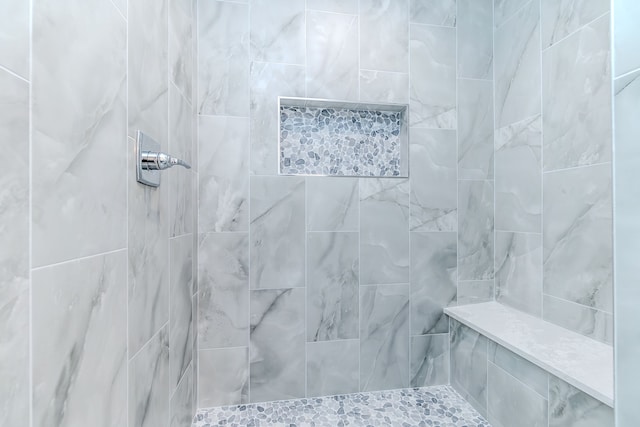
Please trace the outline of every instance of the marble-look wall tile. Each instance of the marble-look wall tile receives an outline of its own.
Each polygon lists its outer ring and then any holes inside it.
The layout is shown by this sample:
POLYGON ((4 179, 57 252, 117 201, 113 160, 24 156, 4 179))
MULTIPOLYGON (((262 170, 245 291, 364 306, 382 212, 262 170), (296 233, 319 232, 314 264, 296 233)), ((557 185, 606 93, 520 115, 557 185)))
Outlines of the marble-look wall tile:
POLYGON ((449 343, 449 334, 432 334, 434 335, 414 336, 411 337, 411 358, 410 387, 423 387, 446 384, 449 384, 449 364, 450 360, 449 343))
POLYGON ((245 118, 200 116, 199 123, 198 163, 199 191, 198 226, 200 233, 207 232, 248 231, 249 223, 249 120, 245 118))
POLYGON ((361 391, 369 391, 409 387, 410 382, 409 327, 409 302, 410 292, 409 285, 378 285, 360 287, 360 385, 361 391))
POLYGON ((305 289, 251 290, 250 329, 250 401, 255 402, 288 399, 305 397, 305 289))
POLYGON ((196 408, 195 402, 193 369, 190 365, 174 393, 171 397, 170 404, 170 427, 187 427, 191 426, 196 408))
POLYGON ((336 395, 338 394, 355 393, 359 391, 359 340, 341 340, 323 342, 307 343, 307 397, 336 395))
POLYGON ((307 97, 349 100, 358 100, 358 33, 359 21, 357 15, 346 15, 312 11, 308 11, 306 18, 307 33, 306 40, 307 61, 306 80, 307 97))
POLYGON ((29 84, 0 69, 0 146, 5 164, 0 179, 0 271, 0 352, 0 425, 19 425, 29 418, 29 229, 29 84))
POLYGON ((543 427, 548 425, 548 401, 500 368, 489 362, 488 371, 488 418, 491 425, 498 427, 504 427, 522 425, 536 426, 543 427))
POLYGON ((192 103, 192 95, 194 71, 194 53, 193 35, 195 22, 194 21, 194 11, 192 6, 193 0, 175 0, 169 2, 169 43, 168 50, 170 79, 180 91, 189 103, 192 103))
MULTIPOLYGON (((125 250, 106 255, 93 257, 36 270, 32 272, 33 288, 33 424, 41 426, 66 426, 96 424, 103 426, 126 425, 126 397, 127 365, 126 330, 126 273, 127 263, 125 250)), ((23 419, 15 425, 25 425, 23 419)))
POLYGON ((22 0, 6 0, 0 6, 0 65, 10 70, 14 73, 24 78, 29 78, 29 60, 30 12, 29 3, 22 0))
POLYGON ((251 173, 259 175, 276 175, 278 171, 279 154, 278 149, 278 121, 277 100, 278 96, 304 97, 305 91, 305 66, 252 62, 250 70, 250 109, 251 131, 251 173))
POLYGON ((409 68, 409 44, 408 35, 409 9, 408 0, 396 0, 392 1, 382 0, 360 0, 360 68, 374 70, 386 71, 407 72, 409 68))
POLYGON ((191 367, 194 332, 192 328, 193 324, 193 315, 192 296, 193 283, 192 255, 193 247, 192 240, 194 235, 187 235, 170 240, 170 364, 170 373, 172 392, 177 386, 185 373, 191 367))
POLYGON ((252 61, 262 61, 295 64, 305 64, 305 0, 252 0, 250 10, 250 23, 251 57, 252 61))
POLYGON ((486 417, 487 409, 487 362, 488 339, 451 318, 450 339, 450 351, 451 385, 470 403, 482 414, 486 417))
POLYGON ((527 232, 540 232, 542 225, 542 148, 541 117, 538 115, 502 128, 496 131, 495 140, 495 225, 497 230, 527 232))
POLYGON ((500 302, 539 317, 542 313, 542 235, 531 233, 496 232, 495 240, 495 299, 500 302))
POLYGON ((136 130, 141 130, 149 134, 166 148, 167 137, 168 91, 168 0, 131 0, 129 5, 128 18, 128 92, 128 136, 135 138, 136 130))
POLYGON ((368 102, 396 103, 409 104, 409 73, 403 73, 367 70, 360 70, 360 100, 368 102))
MULTIPOLYGON (((494 32, 495 80, 495 119, 496 127, 500 128, 532 116, 541 112, 540 99, 540 66, 539 1, 530 1, 527 5, 521 9, 510 19, 494 32)), ((514 3, 508 1, 504 3, 514 3)))
POLYGON ((543 236, 544 258, 544 293, 608 312, 613 311, 612 294, 612 183, 610 163, 596 166, 560 171, 544 175, 544 225, 543 236))
POLYGON ((525 5, 531 1, 529 0, 494 0, 494 24, 496 28, 502 25, 508 20, 525 5))
POLYGON ((169 417, 170 413, 169 406, 170 393, 169 362, 169 339, 166 327, 163 327, 129 363, 129 405, 129 425, 144 427, 164 427, 169 425, 169 417))
POLYGON ((249 113, 249 5, 238 3, 219 1, 199 1, 198 9, 198 113, 203 114, 241 116, 247 117, 249 113))
POLYGON ((549 427, 572 427, 576 426, 585 427, 614 427, 614 413, 612 408, 580 391, 563 381, 555 377, 551 376, 549 382, 549 427))
POLYGON ((456 233, 450 232, 434 232, 430 233, 418 232, 411 232, 411 335, 418 335, 440 333, 447 333, 449 329, 448 317, 444 314, 443 308, 456 303, 457 259, 456 252, 457 246, 456 233))
POLYGON ((609 313, 562 299, 553 297, 548 295, 544 295, 543 306, 543 318, 550 322, 608 344, 613 344, 613 316, 609 313))
MULTIPOLYGON (((173 237, 193 232, 193 212, 195 200, 194 193, 194 173, 189 169, 179 167, 171 169, 165 173, 164 179, 168 179, 170 237, 173 237)), ((169 154, 184 160, 191 165, 194 159, 192 142, 194 114, 191 107, 185 99, 178 91, 172 83, 169 89, 169 154)))
POLYGON ((33 148, 32 201, 33 267, 41 266, 126 247, 126 84, 126 24, 111 3, 100 1, 75 1, 59 4, 36 2, 33 8, 32 119, 33 148), (96 179, 96 165, 109 165, 101 169, 100 179, 96 179), (69 18, 78 23, 69 27, 69 18))
POLYGON ((284 288, 305 286, 305 181, 302 177, 260 176, 252 176, 251 184, 250 216, 251 220, 250 245, 250 278, 251 288, 284 288))
POLYGON ((198 395, 198 408, 228 405, 238 405, 249 401, 248 391, 249 381, 248 349, 244 347, 237 347, 233 348, 199 350, 198 395))
POLYGON ((494 139, 493 82, 478 80, 458 79, 458 179, 493 179, 494 173, 494 139))
POLYGON ((451 129, 456 127, 456 30, 452 28, 427 26, 416 24, 410 24, 410 120, 411 126, 434 128, 446 128, 451 129))
POLYGON ((558 42, 584 25, 592 21, 608 11, 610 2, 606 0, 541 0, 541 25, 542 47, 543 49, 558 42))
POLYGON ((360 180, 360 272, 361 284, 409 283, 410 251, 409 210, 410 206, 409 181, 404 179, 384 178, 375 179, 364 178, 360 180))
POLYGON ((457 183, 456 134, 455 130, 426 129, 412 128, 410 132, 410 171, 411 193, 411 210, 410 225, 412 231, 457 231, 457 183))
POLYGON ((359 221, 359 179, 355 178, 333 177, 306 177, 307 203, 307 231, 358 231, 359 221))
POLYGON ((211 233, 200 235, 198 269, 199 294, 198 333, 199 348, 203 349, 210 348, 247 346, 248 342, 249 278, 249 246, 247 233, 211 233))
MULTIPOLYGON (((548 397, 548 388, 549 374, 544 370, 538 367, 530 362, 492 341, 489 341, 488 353, 489 361, 526 385, 546 400, 548 397)), ((503 393, 499 389, 498 393, 503 393)))
POLYGON ((307 0, 306 5, 307 10, 318 10, 322 11, 350 14, 358 14, 358 0, 307 0))
POLYGON ((457 288, 457 305, 475 304, 494 300, 494 283, 493 279, 488 281, 458 281, 457 288))
POLYGON ((640 35, 637 23, 640 16, 640 3, 634 0, 615 0, 614 5, 614 16, 615 22, 613 30, 614 32, 614 45, 615 53, 614 57, 616 77, 626 74, 640 68, 640 35))
POLYGON ((359 254, 359 233, 308 233, 307 242, 307 341, 324 341, 340 339, 358 338, 359 254))
MULTIPOLYGON (((636 339, 638 331, 636 321, 640 296, 640 288, 637 284, 639 265, 637 255, 640 251, 640 222, 638 218, 640 211, 640 187, 635 180, 640 162, 640 146, 637 142, 640 134, 640 122, 637 118, 637 107, 640 96, 640 72, 635 72, 615 81, 615 168, 615 222, 614 237, 615 268, 614 305, 615 323, 615 362, 619 372, 625 372, 624 376, 618 375, 615 380, 616 414, 622 425, 637 425, 640 414, 637 410, 637 403, 640 399, 640 390, 637 386, 640 380, 640 366, 637 362, 640 358, 640 340, 636 339)), ((615 28, 618 20, 619 2, 616 1, 615 28)), ((627 7, 632 8, 630 2, 627 7)))
POLYGON ((494 220, 493 216, 494 204, 493 190, 494 186, 492 181, 459 181, 458 188, 458 274, 459 280, 485 280, 493 278, 494 242, 494 220))
POLYGON ((542 72, 543 79, 542 94, 544 115, 543 122, 544 170, 552 170, 611 161, 611 140, 612 136, 611 113, 612 106, 611 93, 611 67, 609 26, 610 16, 605 15, 566 39, 542 53, 542 72))
POLYGON ((457 77, 493 80, 493 0, 457 0, 457 77))
POLYGON ((410 0, 410 22, 413 23, 456 27, 456 0, 410 0))

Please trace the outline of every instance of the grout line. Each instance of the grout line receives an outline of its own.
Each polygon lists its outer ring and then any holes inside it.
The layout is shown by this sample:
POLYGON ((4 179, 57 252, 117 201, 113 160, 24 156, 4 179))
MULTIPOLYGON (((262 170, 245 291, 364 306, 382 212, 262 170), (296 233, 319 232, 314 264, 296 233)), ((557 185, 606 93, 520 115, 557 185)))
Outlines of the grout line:
POLYGON ((59 262, 37 267, 31 267, 32 271, 38 271, 54 267, 70 264, 87 260, 116 253, 127 250, 127 247, 123 247, 104 252, 98 253, 76 258, 71 259, 59 262))
MULTIPOLYGON (((130 167, 134 165, 130 163, 130 155, 129 120, 129 48, 130 42, 129 37, 130 33, 128 20, 126 20, 125 29, 125 38, 126 42, 124 55, 125 57, 125 120, 124 133, 123 137, 125 141, 125 162, 126 166, 125 181, 125 205, 127 214, 125 219, 126 235, 126 244, 127 270, 125 282, 126 286, 126 305, 125 309, 126 315, 126 328, 125 335, 126 343, 126 358, 125 365, 127 386, 125 407, 126 413, 126 424, 128 427, 129 421, 129 415, 131 411, 130 404, 129 383, 130 385, 130 355, 131 351, 130 338, 130 313, 129 294, 131 284, 129 270, 130 244, 129 219, 130 205, 129 201, 130 193, 129 189, 131 176, 130 167)), ((130 14, 129 7, 129 1, 126 1, 127 13, 127 18, 130 14)))
MULTIPOLYGON (((543 48, 542 41, 542 31, 540 31, 540 44, 541 52, 543 53, 570 38, 574 35, 580 32, 605 16, 610 13, 609 9, 608 11, 600 15, 594 19, 582 25, 575 30, 560 39, 556 41, 552 42, 552 44, 543 48)), ((540 4, 540 17, 542 13, 542 7, 540 4)))
MULTIPOLYGON (((4 71, 13 76, 27 83, 30 83, 30 80, 26 79, 26 78, 21 76, 15 72, 4 66, 0 65, 0 70, 4 71)), ((29 65, 30 69, 29 71, 30 75, 30 79, 32 79, 32 73, 31 69, 32 65, 30 60, 30 64, 29 65)), ((33 54, 28 54, 31 59, 32 55, 33 54)))
MULTIPOLYGON (((555 299, 581 308, 590 310, 598 312, 605 314, 612 315, 613 313, 605 310, 590 306, 589 306, 569 300, 565 298, 560 297, 544 292, 543 291, 543 296, 555 299)), ((579 333, 583 336, 585 334, 579 333)), ((549 323, 554 323, 553 321, 549 323)), ((594 339, 596 338, 588 337, 594 339)), ((564 328, 567 329, 569 328, 564 328)))
POLYGON ((541 246, 540 250, 542 257, 539 268, 540 282, 540 307, 539 314, 540 318, 544 318, 544 264, 545 260, 544 253, 544 222, 545 220, 544 209, 544 126, 543 75, 542 28, 541 29, 542 18, 542 0, 539 0, 538 6, 539 8, 538 18, 539 36, 539 78, 540 124, 540 164, 539 168, 540 176, 540 226, 541 246))
MULTIPOLYGON (((494 32, 495 32, 503 28, 508 22, 512 20, 518 15, 527 7, 531 4, 533 0, 530 0, 526 2, 510 15, 505 19, 502 22, 499 26, 495 26, 495 21, 494 24, 494 32)), ((494 18, 495 16, 495 5, 494 7, 494 18)))
MULTIPOLYGON (((614 83, 617 80, 629 77, 635 74, 640 74, 640 66, 639 68, 635 68, 632 70, 624 73, 614 78, 613 79, 614 83)), ((614 96, 616 94, 612 94, 612 98, 613 100, 614 96)), ((613 72, 612 70, 612 74, 613 76, 613 72)))
POLYGON ((612 165, 612 161, 608 161, 606 162, 602 162, 591 164, 565 168, 556 169, 542 172, 542 175, 547 175, 562 172, 589 168, 608 165, 612 165))
POLYGON ((33 226, 33 129, 33 84, 31 83, 33 80, 33 14, 34 8, 33 4, 34 0, 30 0, 28 10, 29 40, 28 65, 29 69, 28 96, 28 161, 29 165, 28 174, 28 185, 29 189, 28 200, 28 245, 29 249, 28 258, 28 265, 29 269, 28 276, 29 281, 28 288, 28 373, 29 383, 27 384, 28 398, 28 406, 29 426, 34 427, 34 397, 33 348, 34 344, 33 333, 33 226))
MULTIPOLYGON (((252 227, 251 212, 252 208, 251 199, 253 183, 252 166, 252 130, 251 123, 253 119, 252 110, 249 106, 247 116, 249 121, 244 125, 248 126, 247 134, 248 132, 247 151, 248 163, 246 172, 247 176, 247 200, 248 204, 247 215, 247 237, 248 241, 247 256, 248 267, 247 276, 247 286, 246 293, 248 310, 247 311, 247 316, 246 353, 245 351, 247 375, 246 381, 247 393, 246 398, 247 402, 252 402, 251 379, 251 357, 252 353, 251 342, 251 306, 252 286, 251 281, 252 277, 251 268, 252 227)), ((248 99, 251 104, 251 60, 252 56, 251 31, 252 2, 248 2, 246 6, 247 20, 247 28, 249 36, 249 40, 247 44, 247 53, 249 64, 249 70, 247 82, 248 99)), ((240 399, 242 404, 242 396, 240 399)))

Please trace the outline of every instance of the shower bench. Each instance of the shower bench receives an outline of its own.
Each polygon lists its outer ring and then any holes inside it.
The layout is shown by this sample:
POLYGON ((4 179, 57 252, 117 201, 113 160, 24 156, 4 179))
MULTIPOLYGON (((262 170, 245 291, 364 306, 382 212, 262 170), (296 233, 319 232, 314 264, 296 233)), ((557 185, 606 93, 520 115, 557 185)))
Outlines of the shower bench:
POLYGON ((497 413, 493 417, 498 424, 507 425, 510 417, 527 417, 517 403, 519 396, 530 396, 539 397, 540 406, 548 407, 548 411, 538 411, 540 417, 550 417, 546 421, 553 425, 573 425, 553 422, 553 417, 576 417, 590 420, 600 426, 613 425, 613 347, 496 302, 487 302, 446 308, 445 313, 452 319, 451 338, 451 383, 455 386, 457 381, 462 384, 460 392, 488 415, 492 423, 492 408, 497 413), (496 390, 492 383, 492 372, 501 379, 508 378, 501 383, 494 378, 494 384, 516 384, 513 389, 496 390), (463 377, 456 379, 456 372, 466 370, 472 372, 457 375, 463 377), (484 374, 484 387, 477 385, 484 374), (483 357, 487 362, 483 367, 483 357))

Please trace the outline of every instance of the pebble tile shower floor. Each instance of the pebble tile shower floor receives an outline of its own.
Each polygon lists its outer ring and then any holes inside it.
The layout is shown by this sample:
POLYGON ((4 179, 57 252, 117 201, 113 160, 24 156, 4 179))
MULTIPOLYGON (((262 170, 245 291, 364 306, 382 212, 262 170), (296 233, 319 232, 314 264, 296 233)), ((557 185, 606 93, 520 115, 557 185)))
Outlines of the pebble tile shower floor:
POLYGON ((211 427, 215 426, 240 427, 285 426, 289 427, 380 426, 407 427, 411 426, 458 427, 490 427, 489 423, 456 392, 449 386, 433 387, 362 393, 325 397, 301 399, 219 407, 198 410, 192 427, 211 427))

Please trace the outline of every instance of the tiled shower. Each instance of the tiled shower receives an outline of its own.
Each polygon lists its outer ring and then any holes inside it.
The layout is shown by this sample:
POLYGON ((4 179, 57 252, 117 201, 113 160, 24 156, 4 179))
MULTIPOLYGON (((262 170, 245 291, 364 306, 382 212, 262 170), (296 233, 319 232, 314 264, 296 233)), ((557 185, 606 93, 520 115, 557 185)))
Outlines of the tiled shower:
MULTIPOLYGON (((632 23, 640 11, 632 0, 67 0, 0 0, 0 141, 5 167, 0 176, 0 426, 189 426, 197 408, 372 391, 451 384, 491 422, 504 423, 491 405, 459 357, 477 358, 463 330, 443 313, 443 308, 494 300, 601 342, 616 347, 618 374, 616 408, 619 426, 635 426, 637 328, 632 327, 638 293, 633 287, 638 229, 633 172, 638 161, 634 144, 640 41, 632 23), (278 174, 278 96, 409 105, 409 178, 286 176, 278 174), (137 129, 151 135, 168 152, 188 161, 194 169, 168 169, 156 190, 136 183, 133 147, 137 129)), ((509 358, 489 343, 488 383, 512 390, 531 385, 496 360, 509 358)), ((554 408, 554 396, 525 392, 524 405, 554 408)), ((571 426, 550 411, 545 423, 571 426)))

